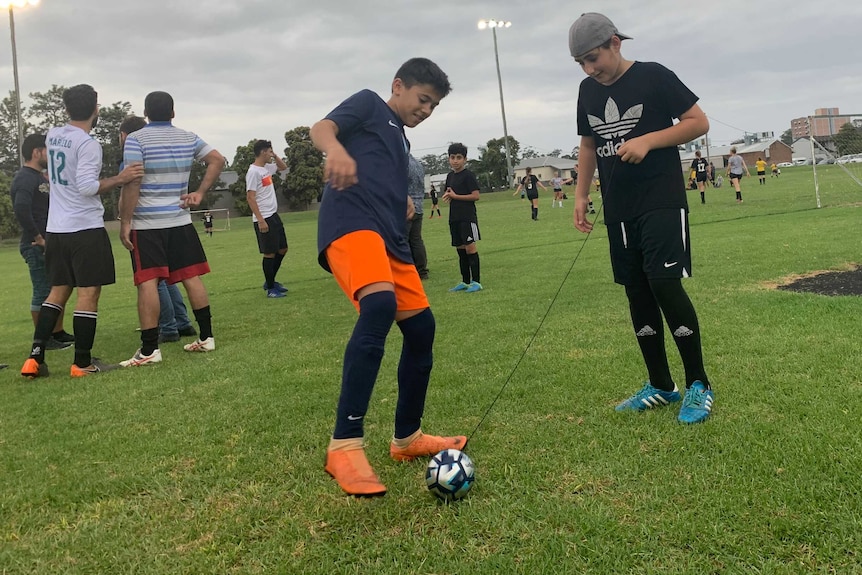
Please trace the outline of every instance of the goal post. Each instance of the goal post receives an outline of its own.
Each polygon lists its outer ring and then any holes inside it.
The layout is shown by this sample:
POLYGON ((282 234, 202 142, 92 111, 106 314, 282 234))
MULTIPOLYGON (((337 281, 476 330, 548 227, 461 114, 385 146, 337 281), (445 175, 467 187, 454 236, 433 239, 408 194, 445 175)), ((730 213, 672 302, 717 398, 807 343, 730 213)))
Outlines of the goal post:
POLYGON ((815 118, 808 116, 808 128, 810 148, 809 153, 812 168, 817 208, 821 208, 821 191, 836 193, 857 193, 862 190, 862 128, 856 120, 849 122, 838 131, 827 137, 815 135, 815 118))
POLYGON ((203 232, 205 216, 208 212, 213 218, 213 231, 230 231, 230 210, 223 208, 219 209, 201 210, 194 210, 190 211, 192 221, 196 228, 203 232))

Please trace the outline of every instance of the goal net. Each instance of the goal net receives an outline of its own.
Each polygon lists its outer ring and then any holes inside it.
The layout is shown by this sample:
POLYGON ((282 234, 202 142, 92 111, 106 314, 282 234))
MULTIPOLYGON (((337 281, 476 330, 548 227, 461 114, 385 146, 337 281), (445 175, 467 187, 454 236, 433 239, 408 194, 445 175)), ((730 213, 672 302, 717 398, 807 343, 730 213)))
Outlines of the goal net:
POLYGON ((217 232, 230 230, 230 214, 228 209, 212 209, 208 210, 196 210, 190 211, 193 223, 200 232, 206 231, 205 222, 208 213, 212 218, 212 231, 217 232))
MULTIPOLYGON (((843 123, 839 130, 828 136, 809 135, 810 150, 806 150, 813 171, 815 192, 817 199, 817 206, 821 207, 821 194, 829 195, 830 201, 849 202, 858 202, 862 191, 862 114, 859 119, 843 123)), ((809 117, 809 133, 817 131, 811 129, 817 125, 809 117)))

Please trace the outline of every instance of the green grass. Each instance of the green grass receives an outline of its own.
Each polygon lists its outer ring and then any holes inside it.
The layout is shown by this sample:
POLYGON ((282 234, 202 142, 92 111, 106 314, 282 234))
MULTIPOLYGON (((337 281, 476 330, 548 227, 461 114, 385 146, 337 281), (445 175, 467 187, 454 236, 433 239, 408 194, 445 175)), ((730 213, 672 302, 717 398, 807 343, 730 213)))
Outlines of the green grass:
MULTIPOLYGON (((859 224, 862 189, 832 166, 819 169, 823 209, 815 210, 811 168, 789 168, 765 187, 744 179, 745 204, 737 205, 729 186, 709 191, 706 207, 690 192, 695 277, 684 283, 700 315, 707 369, 717 393, 714 416, 702 426, 677 425, 675 408, 636 415, 615 413, 612 406, 637 388, 646 375, 631 328, 623 289, 612 283, 603 225, 588 240, 539 334, 496 405, 469 444, 479 480, 467 500, 449 506, 436 503, 423 486, 424 461, 398 465, 387 457, 396 394, 395 371, 401 335, 393 329, 367 421, 368 456, 390 491, 384 499, 358 500, 344 496, 321 468, 339 389, 343 348, 356 317, 352 307, 316 262, 316 214, 290 214, 285 218, 291 247, 283 276, 291 291, 284 300, 264 299, 259 259, 249 220, 233 220, 233 230, 203 239, 214 273, 204 278, 210 290, 218 348, 213 354, 190 356, 176 344, 163 345, 164 363, 81 380, 68 378, 71 351, 49 352, 52 377, 28 383, 17 375, 32 335, 27 269, 13 245, 0 248, 2 271, 0 361, 11 364, 0 379, 0 573, 527 573, 862 573, 862 451, 859 352, 862 347, 862 299, 781 292, 768 287, 788 275, 841 267, 860 260, 859 224)), ((483 293, 447 294, 459 278, 445 218, 424 221, 432 278, 425 284, 438 322, 434 370, 423 427, 432 433, 471 433, 502 386, 538 326, 585 238, 571 225, 571 207, 550 209, 550 194, 542 194, 539 223, 530 221, 528 203, 503 193, 486 195, 479 205, 483 293)), ((128 358, 138 346, 134 289, 127 254, 115 240, 119 282, 103 291, 95 353, 110 362, 128 358)), ((672 341, 668 341, 673 371, 681 380, 682 369, 672 341)))

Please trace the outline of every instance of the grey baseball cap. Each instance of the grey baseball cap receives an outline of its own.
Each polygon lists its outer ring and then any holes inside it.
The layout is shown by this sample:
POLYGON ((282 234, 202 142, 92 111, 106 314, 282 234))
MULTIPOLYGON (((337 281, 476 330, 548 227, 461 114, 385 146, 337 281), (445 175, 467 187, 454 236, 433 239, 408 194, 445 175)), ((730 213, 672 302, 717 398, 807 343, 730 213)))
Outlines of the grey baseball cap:
POLYGON ((614 35, 618 36, 622 40, 631 39, 631 37, 620 33, 611 20, 599 13, 589 12, 581 15, 572 25, 569 32, 569 46, 572 57, 576 58, 602 45, 614 35))

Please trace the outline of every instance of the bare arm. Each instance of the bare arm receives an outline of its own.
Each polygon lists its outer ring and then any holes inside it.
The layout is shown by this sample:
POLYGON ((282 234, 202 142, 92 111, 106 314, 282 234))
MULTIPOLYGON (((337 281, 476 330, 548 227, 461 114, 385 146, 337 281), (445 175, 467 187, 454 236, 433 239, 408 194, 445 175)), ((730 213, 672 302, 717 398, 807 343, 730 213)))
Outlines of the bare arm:
POLYGON ((286 170, 288 166, 287 165, 278 155, 274 153, 273 156, 276 166, 279 172, 286 170))
POLYGON ((259 232, 264 233, 268 232, 268 225, 263 217, 256 200, 256 190, 247 190, 247 200, 249 207, 257 220, 259 232))
POLYGON ((120 222, 120 238, 122 243, 129 251, 133 251, 134 247, 131 241, 131 222, 134 210, 138 203, 140 194, 141 180, 135 180, 122 186, 119 202, 120 222))
POLYGON ((310 131, 312 141, 316 148, 325 154, 324 180, 337 190, 342 190, 358 182, 356 163, 337 138, 339 129, 336 123, 327 119, 323 119, 314 124, 310 131))
POLYGON ((704 112, 696 104, 679 117, 679 122, 670 127, 629 140, 622 145, 616 154, 621 157, 622 161, 635 164, 640 163, 650 150, 672 147, 688 142, 706 133, 709 129, 709 122, 704 112))
POLYGON ((592 137, 582 136, 580 143, 580 149, 578 163, 578 172, 581 176, 578 180, 575 192, 575 207, 573 217, 575 226, 579 231, 587 233, 592 229, 593 225, 586 217, 589 191, 592 180, 592 175, 597 167, 596 148, 595 141, 592 137))

